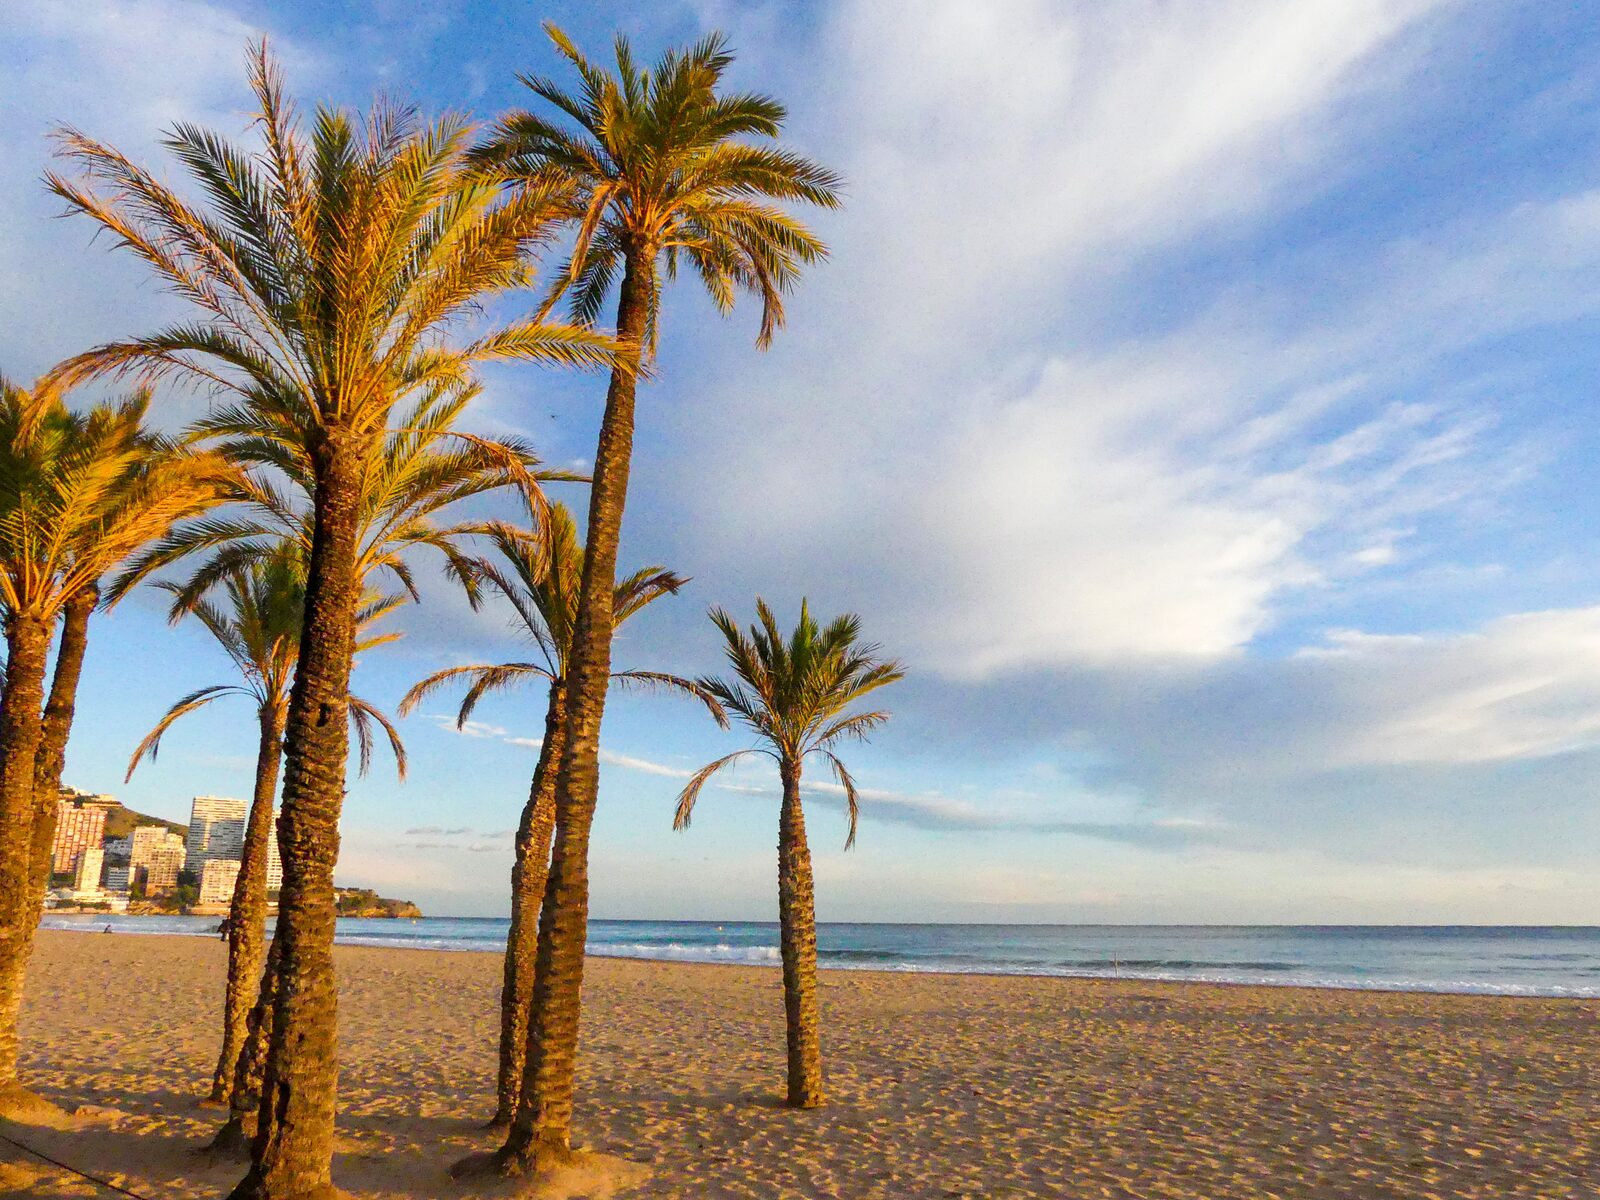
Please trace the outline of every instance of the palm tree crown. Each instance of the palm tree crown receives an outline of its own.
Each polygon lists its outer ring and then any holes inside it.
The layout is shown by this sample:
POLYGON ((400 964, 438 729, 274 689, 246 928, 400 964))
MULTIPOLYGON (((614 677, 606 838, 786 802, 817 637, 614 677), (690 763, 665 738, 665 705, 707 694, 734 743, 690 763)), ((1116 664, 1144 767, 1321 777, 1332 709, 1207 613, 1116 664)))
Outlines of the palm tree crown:
MULTIPOLYGON (((127 772, 129 780, 143 758, 157 759, 162 738, 176 721, 225 696, 243 696, 256 702, 258 713, 280 729, 287 718, 289 696, 301 643, 305 595, 305 564, 291 543, 273 554, 234 567, 211 584, 222 596, 220 602, 205 595, 193 595, 192 583, 162 581, 157 585, 175 596, 168 615, 172 623, 193 615, 224 650, 244 682, 237 684, 211 685, 192 692, 173 704, 133 753, 127 772)), ((368 773, 372 756, 374 724, 384 732, 403 780, 408 759, 401 738, 387 717, 367 700, 351 696, 350 721, 357 735, 360 774, 368 773)), ((404 601, 401 596, 372 597, 357 614, 357 628, 364 628, 386 616, 404 601)), ((390 632, 360 638, 356 652, 399 639, 400 633, 390 632)))
MULTIPOLYGON (((520 661, 494 665, 476 664, 445 669, 417 683, 400 702, 399 713, 406 716, 429 694, 456 681, 470 684, 458 711, 457 724, 464 725, 484 696, 537 678, 559 686, 566 678, 578 606, 584 555, 573 517, 564 504, 551 504, 537 537, 503 522, 489 522, 484 529, 497 557, 472 559, 466 574, 477 586, 470 594, 476 602, 483 587, 501 596, 514 610, 518 631, 529 638, 539 650, 541 662, 520 661)), ((648 566, 619 581, 614 588, 615 619, 618 625, 664 595, 676 593, 688 580, 660 566, 648 566)), ((683 690, 699 698, 723 726, 727 723, 715 698, 697 682, 661 672, 629 669, 612 676, 625 685, 683 690)))
POLYGON ((717 608, 709 615, 725 639, 725 653, 736 677, 731 681, 707 676, 697 682, 725 708, 753 731, 764 745, 718 758, 694 774, 679 796, 673 827, 687 828, 699 793, 713 774, 744 755, 761 752, 784 764, 797 765, 811 753, 825 756, 846 794, 849 826, 846 849, 855 843, 860 801, 853 777, 832 748, 846 738, 863 739, 890 716, 887 711, 852 709, 865 696, 904 677, 900 663, 880 658, 877 645, 859 645, 860 621, 855 615, 843 615, 821 628, 802 601, 798 624, 786 640, 768 604, 757 599, 758 622, 746 634, 726 611, 717 608))
POLYGON ((379 103, 364 123, 346 111, 319 107, 307 139, 283 90, 282 76, 262 42, 252 50, 251 76, 263 146, 253 153, 199 126, 178 124, 165 143, 191 175, 208 207, 197 208, 110 146, 69 128, 57 133, 59 152, 83 173, 79 182, 49 171, 46 182, 75 211, 85 213, 148 263, 170 288, 201 309, 202 319, 92 350, 64 365, 66 376, 126 370, 188 377, 234 397, 216 419, 254 425, 265 412, 309 446, 334 429, 362 437, 382 432, 394 402, 432 387, 465 389, 475 362, 518 358, 553 365, 599 367, 614 361, 611 340, 582 328, 536 320, 521 320, 451 346, 438 335, 487 295, 523 287, 531 281, 530 251, 549 238, 566 211, 557 187, 505 191, 467 162, 468 125, 454 116, 424 125, 412 110, 379 103))
POLYGON ((219 454, 187 450, 143 427, 150 399, 143 391, 119 402, 100 404, 83 414, 67 409, 60 385, 46 380, 30 391, 0 379, 0 605, 7 611, 50 621, 71 596, 85 589, 180 520, 208 509, 238 480, 237 470, 219 454))
MULTIPOLYGON (((758 344, 766 346, 784 319, 783 296, 804 266, 826 257, 826 246, 800 222, 770 201, 799 200, 829 208, 838 206, 840 181, 832 172, 793 152, 741 138, 777 138, 786 115, 783 105, 768 96, 716 91, 732 59, 724 36, 713 33, 688 49, 667 51, 652 70, 638 67, 626 37, 615 39, 615 72, 589 61, 557 26, 546 22, 545 29, 560 52, 577 70, 581 84, 574 94, 544 76, 522 75, 522 82, 556 111, 555 120, 525 109, 504 115, 474 157, 539 193, 562 193, 579 225, 571 259, 553 283, 548 303, 568 289, 573 316, 587 325, 597 320, 608 291, 628 257, 650 260, 664 253, 669 279, 685 257, 720 310, 727 313, 741 289, 757 297, 763 306, 758 344)), ((655 345, 660 278, 652 274, 646 343, 655 345)))

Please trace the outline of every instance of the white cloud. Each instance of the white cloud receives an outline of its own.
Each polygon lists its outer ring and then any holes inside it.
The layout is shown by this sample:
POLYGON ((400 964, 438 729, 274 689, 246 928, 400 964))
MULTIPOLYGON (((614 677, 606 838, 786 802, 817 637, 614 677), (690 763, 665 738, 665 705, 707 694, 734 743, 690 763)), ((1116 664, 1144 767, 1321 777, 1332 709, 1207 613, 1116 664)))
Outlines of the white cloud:
MULTIPOLYGON (((0 70, 5 74, 6 120, 0 131, 0 190, 6 197, 8 216, 0 241, 0 370, 29 379, 58 359, 101 340, 147 329, 158 317, 178 310, 149 281, 144 267, 128 255, 113 253, 106 238, 90 245, 92 228, 81 220, 53 221, 63 206, 46 193, 39 179, 49 160, 48 131, 60 124, 71 124, 149 163, 159 161, 157 140, 175 121, 194 121, 239 134, 248 102, 244 62, 245 44, 258 33, 254 26, 220 6, 192 0, 107 0, 91 4, 67 0, 32 0, 0 7, 0 70)), ((275 48, 297 68, 305 60, 290 42, 280 39, 275 48)))
POLYGON ((1328 646, 1303 650, 1298 658, 1322 694, 1340 698, 1339 723, 1330 734, 1329 759, 1336 764, 1461 764, 1539 758, 1600 745, 1600 607, 1509 615, 1473 633, 1441 637, 1376 635, 1343 630, 1330 635, 1328 646))
POLYGON ((1471 405, 1393 399, 1417 365, 1502 322, 1540 319, 1530 288, 1557 243, 1539 211, 1374 250, 1364 270, 1306 255, 1289 279, 1211 288, 1208 305, 1186 295, 1167 329, 1110 335, 1093 318, 1163 248, 1268 215, 1342 177, 1421 47, 1426 4, 1229 4, 1190 9, 1040 5, 847 6, 830 34, 850 71, 822 146, 841 144, 851 203, 827 228, 838 252, 796 298, 797 328, 774 358, 727 384, 710 402, 742 419, 715 423, 688 408, 691 463, 674 468, 683 488, 667 502, 726 573, 766 591, 804 586, 864 610, 874 632, 927 669, 968 677, 1044 664, 1228 655, 1258 637, 1288 590, 1381 567, 1396 528, 1453 500, 1483 422, 1471 405), (1481 303, 1495 282, 1516 285, 1511 303, 1489 314, 1481 303), (1396 309, 1439 318, 1426 337, 1396 318, 1396 309))

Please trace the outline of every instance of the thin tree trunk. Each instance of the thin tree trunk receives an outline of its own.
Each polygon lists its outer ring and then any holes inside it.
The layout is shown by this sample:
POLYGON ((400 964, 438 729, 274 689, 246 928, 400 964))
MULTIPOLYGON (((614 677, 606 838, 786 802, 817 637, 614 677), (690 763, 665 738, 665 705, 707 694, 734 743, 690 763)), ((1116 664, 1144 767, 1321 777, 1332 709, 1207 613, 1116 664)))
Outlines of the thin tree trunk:
POLYGON ((304 627, 286 729, 283 797, 278 832, 284 869, 276 936, 281 943, 279 977, 250 1171, 230 1195, 236 1200, 309 1200, 336 1195, 331 1179, 337 1084, 337 1002, 332 949, 336 916, 334 878, 348 749, 349 679, 360 586, 355 569, 359 524, 360 470, 364 448, 341 430, 313 448, 314 526, 306 595, 304 627))
POLYGON ((34 907, 41 909, 52 871, 52 854, 65 757, 75 711, 75 701, 85 652, 89 619, 99 600, 99 588, 92 584, 71 597, 65 604, 60 637, 49 695, 44 708, 40 745, 35 760, 32 846, 34 907))
POLYGON ((209 1101, 221 1105, 229 1104, 246 1035, 250 1010, 259 993, 265 948, 265 922, 268 904, 267 869, 282 748, 282 713, 276 704, 269 702, 261 707, 258 754, 254 793, 245 831, 240 865, 228 918, 229 961, 224 1010, 224 1038, 213 1076, 209 1101))
MULTIPOLYGON (((637 352, 611 375, 595 459, 580 596, 569 658, 566 736, 557 776, 557 825, 548 880, 542 908, 522 1099, 506 1143, 496 1157, 498 1170, 515 1176, 537 1170, 543 1161, 562 1161, 570 1156, 571 1127, 588 913, 588 847, 597 797, 599 734, 609 678, 616 560, 630 469, 637 376, 637 352)), ((617 330, 627 344, 642 346, 653 291, 654 252, 637 246, 628 249, 618 305, 617 330)))
POLYGON ((496 1111, 492 1126, 509 1126, 514 1118, 520 1096, 526 1056, 528 1017, 535 975, 539 916, 547 879, 555 816, 556 769, 564 739, 564 686, 554 681, 550 688, 544 737, 518 831, 512 877, 512 908, 504 961, 496 1111))
POLYGON ((786 1018, 787 1062, 787 1103, 796 1108, 814 1108, 824 1103, 820 1047, 820 1018, 817 992, 814 882, 800 793, 801 765, 797 762, 783 762, 780 769, 783 788, 779 843, 779 901, 786 1018))
POLYGON ((235 1153, 249 1150, 251 1142, 249 1135, 259 1108, 264 1066, 270 1038, 279 977, 280 942, 275 935, 268 947, 265 969, 262 975, 257 996, 248 1016, 245 1035, 234 1070, 228 1117, 206 1149, 214 1153, 235 1153))
POLYGON ((18 1076, 18 1021, 33 930, 40 916, 33 906, 32 822, 34 813, 33 792, 36 761, 42 734, 42 701, 51 634, 49 621, 14 613, 5 620, 7 655, 5 686, 0 702, 0 1115, 24 1120, 46 1103, 21 1086, 18 1076))

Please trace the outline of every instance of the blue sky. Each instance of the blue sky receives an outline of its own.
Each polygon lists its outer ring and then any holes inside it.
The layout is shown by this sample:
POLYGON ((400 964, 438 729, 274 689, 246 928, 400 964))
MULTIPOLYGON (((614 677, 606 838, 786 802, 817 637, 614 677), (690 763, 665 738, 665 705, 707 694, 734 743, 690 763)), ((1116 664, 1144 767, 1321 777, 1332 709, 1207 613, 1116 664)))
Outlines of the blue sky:
MULTIPOLYGON (((1410 3, 670 4, 264 4, 138 0, 91 6, 24 0, 1 13, 0 369, 23 379, 96 340, 153 327, 174 305, 42 193, 47 128, 69 121, 151 162, 161 126, 183 118, 242 133, 244 41, 266 30, 303 98, 362 104, 376 91, 487 117, 524 99, 514 73, 560 69, 537 24, 552 17, 598 54, 620 26, 648 51, 721 27, 739 49, 737 80, 788 102, 791 141, 847 177, 847 206, 816 221, 835 253, 792 298, 790 327, 767 354, 753 349, 754 314, 723 320, 686 287, 669 297, 661 371, 644 396, 624 560, 668 564, 694 581, 626 629, 619 661, 692 673, 719 666, 707 606, 851 609, 910 669, 887 730, 848 757, 869 794, 860 844, 845 855, 838 796, 816 790, 811 821, 824 920, 1600 922, 1600 598, 1594 488, 1600 282, 1600 14, 1582 5, 1410 3)), ((671 801, 688 770, 743 743, 671 698, 617 698, 608 712, 593 886, 600 916, 769 917, 774 907, 775 782, 754 768, 705 795, 692 832, 670 832, 671 801)), ((544 706, 531 694, 486 705, 469 735, 425 715, 406 722, 413 776, 402 786, 384 764, 350 788, 340 876, 446 913, 503 913, 513 828, 544 706)), ((126 754, 169 702, 226 671, 198 631, 166 628, 154 597, 134 597, 95 629, 68 779, 179 819, 193 793, 248 794, 253 738, 243 704, 175 729, 159 762, 121 784, 126 754)), ((359 664, 361 692, 389 705, 420 675, 449 664, 519 655, 502 614, 475 616, 436 580, 397 644, 359 664)), ((476 427, 531 435, 553 463, 584 463, 602 399, 596 380, 506 369, 490 372, 476 427)), ((175 426, 205 401, 173 393, 161 405, 175 426)))

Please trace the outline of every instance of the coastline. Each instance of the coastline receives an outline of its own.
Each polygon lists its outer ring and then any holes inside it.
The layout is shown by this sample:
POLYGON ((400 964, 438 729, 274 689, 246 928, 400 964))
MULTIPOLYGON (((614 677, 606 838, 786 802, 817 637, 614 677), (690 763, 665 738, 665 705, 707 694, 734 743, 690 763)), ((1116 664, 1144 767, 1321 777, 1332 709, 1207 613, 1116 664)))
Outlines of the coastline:
MULTIPOLYGON (((935 958, 899 961, 861 957, 859 951, 832 952, 824 943, 818 966, 824 972, 865 972, 892 975, 945 975, 993 979, 1051 979, 1189 984, 1224 987, 1257 987, 1382 994, 1456 995, 1600 1002, 1600 930, 1594 927, 1322 926, 1227 926, 1211 927, 1143 926, 868 925, 840 922, 836 929, 988 929, 1003 933, 1024 929, 1122 931, 1131 937, 1164 930, 1186 935, 1269 931, 1342 934, 1441 933, 1527 936, 1534 945, 1552 934, 1583 935, 1584 962, 1571 965, 1572 986, 1544 978, 1533 984, 1505 979, 1425 978, 1391 964, 1403 977, 1295 977, 1242 970, 1229 975, 1179 962, 1190 970, 1163 969, 1135 956, 1123 955, 1124 968, 1107 967, 1115 959, 1046 968, 1022 963, 964 961, 954 966, 935 958)), ((763 922, 597 920, 592 923, 588 958, 712 966, 779 968, 777 947, 737 941, 756 928, 775 936, 776 925, 763 922), (651 943, 635 932, 664 930, 717 935, 716 942, 687 939, 651 943), (607 927, 628 929, 629 937, 620 942, 596 934, 607 927)), ((501 918, 402 918, 363 916, 340 918, 339 945, 502 955, 505 920, 501 918), (471 940, 463 940, 457 927, 471 927, 471 940), (419 937, 397 931, 420 927, 425 930, 419 937), (449 928, 456 940, 438 931, 449 928)), ((117 915, 87 913, 74 925, 53 927, 100 934, 104 929, 141 936, 216 937, 215 917, 153 913, 117 915)), ((1530 958, 1520 940, 1513 945, 1518 959, 1530 958)), ((1436 948, 1424 943, 1417 948, 1425 955, 1436 948)), ((1223 968, 1226 963, 1201 963, 1200 967, 1223 968)), ((1262 967, 1262 963, 1241 963, 1240 967, 1262 967)))
MULTIPOLYGON (((578 1129, 584 1142, 647 1165, 653 1179, 630 1196, 682 1198, 830 1197, 879 1199, 1075 1195, 1228 1200, 1262 1197, 1576 1197, 1599 1165, 1590 1154, 1596 1005, 1521 998, 870 971, 833 971, 823 980, 824 1048, 831 1106, 810 1114, 782 1108, 782 998, 777 972, 747 967, 708 973, 706 964, 592 958, 588 966, 578 1129)), ((100 1109, 79 1131, 28 1131, 28 1144, 143 1194, 186 1200, 222 1194, 239 1174, 235 1163, 208 1165, 192 1153, 218 1119, 195 1105, 216 1050, 225 947, 215 939, 112 935, 92 937, 41 930, 23 1023, 24 1075, 58 1101, 100 1109)), ((493 955, 339 945, 342 1130, 335 1180, 355 1194, 382 1200, 461 1196, 443 1173, 451 1160, 495 1144, 481 1127, 491 1105, 499 971, 493 955)), ((43 1179, 27 1194, 54 1199, 83 1194, 43 1179)))

